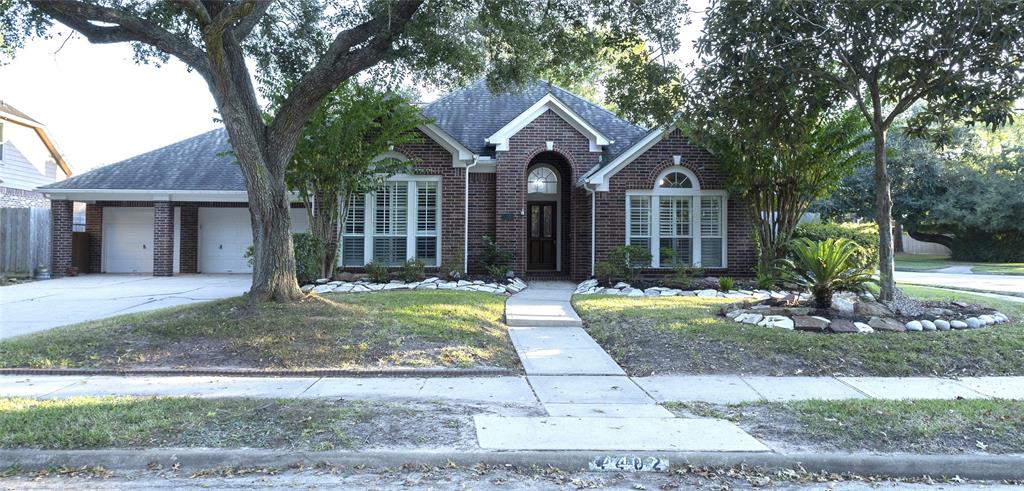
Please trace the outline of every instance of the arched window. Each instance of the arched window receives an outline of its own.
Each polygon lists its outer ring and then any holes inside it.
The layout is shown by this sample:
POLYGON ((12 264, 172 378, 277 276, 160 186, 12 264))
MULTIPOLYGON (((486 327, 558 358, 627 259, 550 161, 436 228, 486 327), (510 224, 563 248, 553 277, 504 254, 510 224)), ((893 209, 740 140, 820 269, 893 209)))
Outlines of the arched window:
POLYGON ((529 193, 555 194, 558 190, 558 182, 556 173, 551 168, 545 167, 536 167, 529 173, 527 184, 529 193))
POLYGON ((658 183, 658 187, 663 188, 681 189, 686 188, 694 188, 693 183, 689 177, 682 172, 674 171, 663 176, 658 183))

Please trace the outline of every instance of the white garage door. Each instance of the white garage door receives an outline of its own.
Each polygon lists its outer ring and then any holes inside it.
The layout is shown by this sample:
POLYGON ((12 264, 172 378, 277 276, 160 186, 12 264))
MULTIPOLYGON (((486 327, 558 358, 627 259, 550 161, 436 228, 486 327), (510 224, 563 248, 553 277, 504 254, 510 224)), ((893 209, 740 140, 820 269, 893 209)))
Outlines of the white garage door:
POLYGON ((153 269, 153 242, 154 234, 153 225, 154 213, 153 208, 122 208, 104 207, 102 227, 103 271, 110 273, 151 273, 153 269))
MULTIPOLYGON (((246 250, 252 243, 251 219, 248 208, 199 208, 199 221, 198 268, 200 273, 248 273, 252 271, 244 256, 246 250)), ((292 229, 298 231, 308 231, 308 220, 303 209, 291 209, 292 229)))

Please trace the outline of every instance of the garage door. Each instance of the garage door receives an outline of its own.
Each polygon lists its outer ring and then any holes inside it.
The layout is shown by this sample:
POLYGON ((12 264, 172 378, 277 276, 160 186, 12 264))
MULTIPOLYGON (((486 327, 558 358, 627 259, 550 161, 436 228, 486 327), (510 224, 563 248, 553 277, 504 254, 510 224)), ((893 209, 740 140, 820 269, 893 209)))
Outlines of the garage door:
MULTIPOLYGON (((200 273, 251 273, 251 268, 244 258, 245 251, 252 242, 252 235, 249 211, 247 208, 199 208, 199 224, 198 265, 200 273)), ((305 232, 308 228, 308 221, 304 209, 291 209, 292 229, 305 232)))
POLYGON ((103 207, 103 271, 110 273, 151 273, 153 269, 153 221, 154 215, 153 208, 123 208, 103 207))

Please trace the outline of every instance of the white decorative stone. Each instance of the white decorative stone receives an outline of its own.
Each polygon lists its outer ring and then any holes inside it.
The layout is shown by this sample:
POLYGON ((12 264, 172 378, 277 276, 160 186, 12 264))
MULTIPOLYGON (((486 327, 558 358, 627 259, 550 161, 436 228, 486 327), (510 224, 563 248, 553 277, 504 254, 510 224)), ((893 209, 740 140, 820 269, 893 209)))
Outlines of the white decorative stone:
POLYGON ((301 287, 301 291, 304 293, 308 293, 312 291, 316 286, 317 285, 312 284, 308 284, 301 287))
POLYGON ((339 285, 332 291, 339 293, 344 293, 352 291, 355 285, 350 283, 347 283, 339 285))
POLYGON ((627 296, 634 297, 640 297, 645 296, 644 292, 642 290, 638 289, 630 289, 630 290, 627 295, 627 296))
POLYGON ((763 319, 763 315, 752 313, 748 313, 740 316, 735 320, 742 323, 755 325, 759 323, 763 319))
POLYGON ((922 323, 916 320, 912 320, 905 324, 907 331, 922 331, 923 327, 922 323))
POLYGON ((966 329, 968 328, 968 324, 962 321, 956 320, 950 322, 950 327, 953 329, 959 330, 966 329))
POLYGON ((317 285, 321 285, 329 282, 330 280, 327 278, 322 278, 315 280, 315 282, 317 285))
POLYGON ((708 298, 717 297, 718 292, 715 290, 709 289, 705 289, 707 290, 701 290, 697 292, 696 296, 703 298, 708 298))
POLYGON ((385 285, 384 284, 376 283, 371 283, 366 285, 371 291, 379 291, 383 290, 385 285))
POLYGON ((331 281, 326 284, 334 286, 336 287, 344 283, 341 281, 331 281))
POLYGON ((851 300, 847 298, 842 296, 834 295, 831 304, 831 308, 839 312, 848 314, 852 314, 854 310, 854 304, 851 300))
POLYGON ((981 315, 977 318, 985 324, 983 325, 991 325, 996 323, 996 321, 994 317, 990 315, 981 315))
POLYGON ((661 292, 661 290, 654 288, 649 288, 644 291, 645 296, 660 296, 661 292))
POLYGON ((629 288, 631 286, 627 283, 623 282, 617 282, 612 288, 619 289, 629 288))
POLYGON ((727 318, 735 320, 738 316, 742 315, 744 313, 740 310, 734 310, 726 313, 725 315, 727 318))
POLYGON ((792 330, 794 326, 792 319, 784 316, 774 315, 767 316, 760 322, 756 325, 763 327, 787 329, 792 330))
POLYGON ((867 324, 860 322, 854 322, 854 326, 857 328, 859 333, 873 333, 874 329, 867 324))
POLYGON ((462 287, 467 286, 471 284, 469 281, 463 280, 458 280, 457 285, 458 287, 462 287))
POLYGON ((437 284, 438 289, 445 290, 454 290, 458 284, 454 282, 443 282, 437 284))
POLYGON ((312 289, 313 293, 321 294, 333 291, 335 287, 331 285, 325 284, 321 284, 312 289))
POLYGON ((936 331, 937 327, 932 321, 928 320, 921 320, 920 322, 922 326, 924 331, 936 331))
POLYGON ((948 331, 951 327, 950 322, 943 319, 937 319, 933 321, 933 322, 937 330, 942 331, 948 331))
POLYGON ((425 282, 416 286, 415 289, 420 290, 434 290, 438 289, 438 285, 434 283, 429 283, 425 282))
POLYGON ((471 284, 476 285, 484 285, 485 283, 484 281, 480 280, 475 280, 471 282, 471 284))
POLYGON ((979 318, 971 317, 964 321, 970 329, 976 329, 982 327, 982 322, 979 318))

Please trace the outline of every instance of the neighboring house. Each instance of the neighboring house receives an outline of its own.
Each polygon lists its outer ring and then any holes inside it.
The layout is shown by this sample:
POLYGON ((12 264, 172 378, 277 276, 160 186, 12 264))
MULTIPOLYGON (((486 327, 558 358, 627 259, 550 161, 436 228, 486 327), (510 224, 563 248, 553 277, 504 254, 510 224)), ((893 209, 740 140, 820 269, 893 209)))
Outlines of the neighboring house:
MULTIPOLYGON (((408 173, 393 176, 382 189, 355 200, 345 224, 339 266, 357 270, 373 259, 395 266, 417 256, 430 267, 465 264, 476 273, 485 234, 516 255, 512 268, 520 275, 579 279, 592 276, 595 265, 615 246, 633 244, 651 248, 655 268, 668 265, 660 251, 670 249, 680 258, 713 274, 751 275, 755 259, 747 207, 727 194, 723 177, 713 156, 675 131, 649 130, 626 122, 606 110, 558 87, 538 82, 517 93, 494 94, 480 81, 427 105, 423 112, 435 122, 421 127, 422 141, 394 148, 393 156, 413 162, 408 173)), ((244 181, 234 160, 224 153, 230 147, 224 130, 215 130, 41 189, 51 199, 54 222, 69 222, 72 201, 88 202, 86 228, 90 238, 90 271, 173 273, 248 272, 249 268, 241 256, 252 241, 244 181)), ((54 272, 71 260, 59 252, 71 229, 54 228, 54 272)), ((295 203, 292 216, 295 230, 306 229, 305 212, 295 203)))
POLYGON ((49 207, 50 202, 35 188, 67 179, 72 173, 71 169, 46 130, 45 126, 7 103, 0 101, 0 208, 32 208, 49 207))

